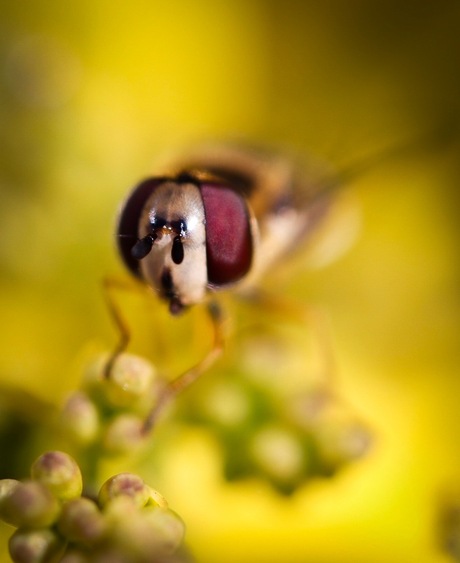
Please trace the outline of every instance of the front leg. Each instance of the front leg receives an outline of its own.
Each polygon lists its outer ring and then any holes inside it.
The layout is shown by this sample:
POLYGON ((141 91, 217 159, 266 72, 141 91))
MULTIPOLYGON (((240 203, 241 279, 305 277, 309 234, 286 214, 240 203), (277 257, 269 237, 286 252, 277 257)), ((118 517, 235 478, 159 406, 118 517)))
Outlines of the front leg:
POLYGON ((143 427, 143 432, 146 434, 150 432, 162 410, 182 392, 189 387, 203 375, 214 363, 223 351, 225 339, 224 318, 220 305, 215 301, 211 301, 206 305, 213 330, 213 340, 211 349, 208 352, 199 362, 166 384, 160 393, 156 403, 146 418, 143 427))

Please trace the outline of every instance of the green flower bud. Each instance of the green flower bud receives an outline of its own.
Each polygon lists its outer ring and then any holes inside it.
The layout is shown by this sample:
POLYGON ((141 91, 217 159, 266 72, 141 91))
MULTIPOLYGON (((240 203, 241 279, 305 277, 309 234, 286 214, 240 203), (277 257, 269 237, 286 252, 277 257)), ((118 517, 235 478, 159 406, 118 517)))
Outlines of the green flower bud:
POLYGON ((57 499, 44 484, 33 481, 19 482, 4 498, 0 507, 0 514, 3 520, 10 524, 17 527, 32 528, 43 528, 49 526, 54 523, 58 516, 60 510, 60 506, 57 499))
POLYGON ((310 431, 312 428, 321 423, 322 418, 332 409, 336 408, 335 400, 330 390, 320 386, 315 386, 294 395, 289 399, 288 406, 288 414, 291 420, 306 431, 310 431))
POLYGON ((113 529, 117 527, 120 522, 124 522, 131 521, 143 507, 137 506, 131 497, 127 495, 122 495, 120 496, 116 496, 112 498, 103 498, 99 500, 99 504, 105 503, 102 507, 102 511, 109 525, 109 534, 113 537, 113 529))
POLYGON ((333 471, 337 469, 345 463, 350 462, 363 456, 368 450, 372 442, 371 434, 363 425, 354 420, 331 420, 324 420, 320 426, 315 429, 314 436, 320 456, 322 462, 327 471, 333 471))
POLYGON ((118 497, 107 508, 107 518, 110 524, 110 528, 107 543, 116 553, 125 554, 127 559, 131 561, 169 561, 168 556, 174 552, 183 540, 185 527, 180 518, 171 511, 156 507, 136 508, 133 504, 127 505, 124 498, 118 497))
POLYGON ((250 447, 250 454, 256 464, 268 477, 281 484, 295 483, 305 474, 307 467, 307 461, 302 442, 291 432, 280 427, 273 426, 264 428, 258 431, 253 437, 250 447))
POLYGON ((106 531, 107 527, 104 517, 99 508, 94 501, 81 497, 69 501, 64 504, 58 522, 58 528, 60 532, 68 541, 89 546, 93 545, 101 540, 106 531))
POLYGON ((33 479, 42 483, 48 487, 56 497, 62 500, 66 500, 80 496, 82 491, 82 475, 79 467, 73 458, 67 454, 59 451, 53 451, 43 454, 32 464, 31 473, 33 479))
POLYGON ((98 409, 92 400, 83 392, 75 392, 69 398, 63 408, 61 414, 61 423, 68 435, 74 439, 79 445, 88 445, 95 441, 98 435, 100 427, 98 409))
POLYGON ((320 471, 327 474, 335 472, 340 466, 364 455, 368 450, 372 441, 371 433, 360 421, 355 418, 346 405, 342 403, 326 389, 315 388, 292 399, 290 412, 291 418, 302 428, 309 432, 319 459, 320 471))
POLYGON ((16 530, 9 540, 9 552, 14 563, 40 563, 60 560, 59 556, 65 548, 65 543, 53 530, 46 528, 47 529, 29 530, 16 530))
POLYGON ((5 499, 20 482, 14 479, 4 479, 0 480, 0 507, 4 497, 5 499))
POLYGON ((240 383, 234 382, 214 382, 212 386, 207 388, 200 397, 200 413, 203 414, 215 424, 230 428, 235 428, 245 423, 249 418, 251 414, 251 403, 247 391, 240 383))
POLYGON ((154 399, 153 395, 154 389, 155 371, 151 363, 141 357, 128 354, 121 354, 116 359, 107 377, 106 371, 109 355, 104 355, 98 358, 88 367, 85 377, 85 387, 93 398, 97 401, 101 401, 113 408, 129 408, 144 411, 149 409, 154 399))
POLYGON ((98 500, 100 505, 104 507, 110 502, 118 497, 127 497, 136 507, 143 507, 150 501, 150 489, 139 476, 129 473, 120 473, 107 480, 100 489, 98 500))
MULTIPOLYGON (((71 548, 73 549, 68 549, 61 559, 60 558, 59 563, 93 563, 97 560, 94 558, 92 553, 90 554, 84 550, 79 550, 76 548, 71 548)), ((115 563, 115 561, 112 562, 115 563)))
POLYGON ((108 453, 118 455, 131 454, 146 444, 147 438, 144 432, 144 420, 136 415, 128 414, 120 414, 113 419, 107 427, 103 441, 103 446, 108 453))
POLYGON ((108 401, 112 406, 121 407, 131 407, 151 394, 152 386, 154 378, 154 370, 152 365, 143 358, 128 354, 122 354, 116 360, 111 369, 110 376, 106 381, 106 396, 108 401))
POLYGON ((176 551, 183 541, 185 534, 185 525, 182 519, 173 511, 169 509, 153 508, 148 507, 142 511, 144 519, 146 520, 151 528, 152 539, 160 552, 170 554, 176 551))

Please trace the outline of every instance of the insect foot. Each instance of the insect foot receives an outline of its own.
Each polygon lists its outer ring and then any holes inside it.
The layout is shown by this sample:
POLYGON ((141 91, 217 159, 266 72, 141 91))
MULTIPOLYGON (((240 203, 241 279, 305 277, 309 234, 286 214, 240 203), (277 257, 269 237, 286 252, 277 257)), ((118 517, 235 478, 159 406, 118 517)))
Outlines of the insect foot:
POLYGON ((107 355, 102 354, 87 367, 81 388, 70 395, 62 408, 60 425, 64 432, 80 447, 92 448, 97 446, 98 450, 109 455, 117 455, 132 454, 142 449, 146 442, 145 420, 156 407, 166 383, 161 380, 152 364, 141 357, 129 354, 118 355, 112 367, 110 378, 105 377, 105 367, 107 363, 107 355))

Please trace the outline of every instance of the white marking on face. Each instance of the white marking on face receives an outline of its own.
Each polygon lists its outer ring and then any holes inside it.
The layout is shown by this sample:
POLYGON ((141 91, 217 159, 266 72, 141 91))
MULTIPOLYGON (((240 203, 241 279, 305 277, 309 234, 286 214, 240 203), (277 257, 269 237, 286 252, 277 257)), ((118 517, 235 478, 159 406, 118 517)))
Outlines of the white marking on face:
POLYGON ((165 298, 170 299, 173 295, 184 305, 195 304, 203 299, 206 291, 207 281, 205 218, 203 204, 199 188, 192 184, 178 184, 174 182, 169 182, 158 187, 146 203, 139 225, 139 239, 150 233, 152 224, 166 222, 167 226, 183 221, 186 228, 185 235, 181 238, 185 255, 180 265, 174 262, 171 255, 173 242, 179 233, 167 229, 158 230, 158 235, 149 254, 141 262, 141 271, 146 281, 161 293, 165 298), (165 271, 170 275, 170 282, 169 296, 165 287, 164 280, 165 271))

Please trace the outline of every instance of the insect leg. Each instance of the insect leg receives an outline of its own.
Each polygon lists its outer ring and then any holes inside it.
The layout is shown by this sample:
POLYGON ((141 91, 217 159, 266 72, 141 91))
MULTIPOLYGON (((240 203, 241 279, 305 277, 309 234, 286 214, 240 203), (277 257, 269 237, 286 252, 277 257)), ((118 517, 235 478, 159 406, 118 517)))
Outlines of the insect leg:
POLYGON ((155 405, 145 420, 143 428, 144 433, 147 434, 153 427, 162 410, 179 394, 195 382, 204 373, 210 368, 220 355, 223 350, 225 338, 224 332, 224 319, 221 307, 213 301, 207 304, 207 311, 212 324, 213 332, 213 340, 212 347, 202 360, 166 384, 161 392, 155 405))
POLYGON ((104 295, 108 310, 118 332, 119 339, 117 344, 113 350, 105 367, 104 372, 104 377, 109 378, 114 364, 116 360, 127 348, 130 338, 130 330, 121 312, 120 308, 113 295, 113 290, 123 290, 128 291, 140 290, 139 286, 127 281, 110 277, 106 277, 103 281, 103 285, 104 295))

